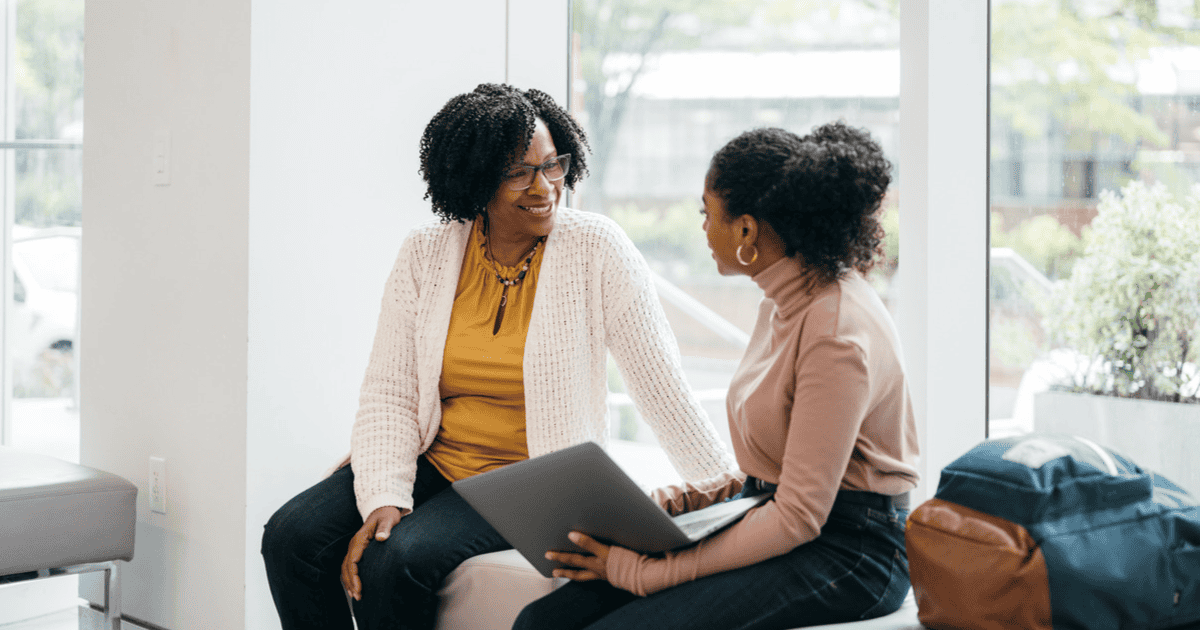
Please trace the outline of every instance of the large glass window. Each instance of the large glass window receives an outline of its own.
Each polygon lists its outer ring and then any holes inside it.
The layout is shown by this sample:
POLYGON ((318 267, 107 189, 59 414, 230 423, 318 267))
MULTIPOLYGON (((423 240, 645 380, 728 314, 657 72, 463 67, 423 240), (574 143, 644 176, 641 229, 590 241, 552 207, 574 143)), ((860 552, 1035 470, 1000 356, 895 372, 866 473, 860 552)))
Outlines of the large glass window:
POLYGON ((1200 182, 1200 17, 1196 2, 1122 0, 994 0, 992 4, 991 123, 990 433, 994 436, 1039 430, 1077 433, 1104 444, 1200 493, 1200 467, 1190 453, 1200 441, 1200 297, 1200 203, 1195 186, 1200 182))
POLYGON ((79 322, 79 252, 81 232, 81 197, 83 76, 83 2, 79 0, 8 0, 5 4, 8 27, 6 39, 11 65, 6 72, 5 138, 0 143, 4 163, 3 192, 10 285, 5 309, 7 374, 5 380, 4 441, 9 445, 74 460, 78 458, 78 424, 76 374, 79 322))
MULTIPOLYGON (((687 374, 719 432, 728 440, 724 395, 754 323, 762 291, 746 277, 720 277, 707 249, 698 211, 705 173, 713 152, 737 134, 756 127, 777 126, 805 135, 813 126, 839 119, 870 131, 898 167, 899 97, 899 2, 826 0, 799 3, 768 0, 715 0, 704 2, 609 0, 574 0, 572 5, 571 106, 588 133, 593 149, 589 176, 573 195, 572 206, 611 215, 625 230, 650 262, 666 312, 680 345, 687 374)), ((652 444, 654 436, 635 414, 614 368, 611 380, 615 438, 652 444)), ((887 302, 897 261, 897 203, 900 186, 896 178, 884 205, 889 257, 871 278, 887 302)), ((657 460, 669 478, 665 460, 657 460)))
MULTIPOLYGON (((79 431, 76 370, 79 345, 79 301, 83 92, 83 0, 6 0, 0 3, 1 40, 6 51, 0 103, 4 124, 0 147, 0 197, 3 201, 3 258, 6 295, 3 305, 5 367, 0 378, 3 405, 0 411, 0 444, 74 461, 79 458, 79 431)), ((0 586, 0 625, 36 618, 41 623, 73 628, 76 622, 77 589, 75 576, 0 586)))

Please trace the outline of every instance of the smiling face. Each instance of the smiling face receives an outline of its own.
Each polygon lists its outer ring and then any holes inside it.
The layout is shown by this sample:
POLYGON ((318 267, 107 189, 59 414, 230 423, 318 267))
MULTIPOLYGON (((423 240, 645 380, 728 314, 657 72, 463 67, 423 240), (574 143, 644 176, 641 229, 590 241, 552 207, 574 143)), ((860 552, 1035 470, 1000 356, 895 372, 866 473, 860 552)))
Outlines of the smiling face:
MULTIPOLYGON (((555 213, 562 190, 563 180, 551 181, 539 170, 530 186, 525 190, 513 191, 503 181, 486 207, 490 237, 495 244, 507 243, 519 249, 540 237, 548 235, 554 227, 555 213)), ((541 119, 537 119, 535 129, 527 149, 521 158, 509 166, 540 166, 558 155, 550 133, 546 125, 541 119)))
POLYGON ((736 250, 740 241, 741 231, 735 228, 727 214, 725 200, 719 193, 711 188, 712 176, 706 178, 702 199, 704 220, 702 226, 706 233, 708 245, 717 264, 718 272, 722 275, 737 275, 745 273, 744 267, 736 261, 736 250))

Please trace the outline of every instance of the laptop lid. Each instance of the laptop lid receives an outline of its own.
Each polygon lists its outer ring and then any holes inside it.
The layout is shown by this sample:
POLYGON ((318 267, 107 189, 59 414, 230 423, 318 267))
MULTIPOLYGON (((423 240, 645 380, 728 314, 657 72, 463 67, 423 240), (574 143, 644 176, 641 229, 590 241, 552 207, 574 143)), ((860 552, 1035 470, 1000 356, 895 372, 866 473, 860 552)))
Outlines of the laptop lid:
POLYGON ((543 575, 549 577, 559 564, 545 559, 544 555, 547 550, 582 551, 566 538, 570 531, 582 531, 597 539, 645 553, 661 552, 687 545, 738 518, 747 510, 765 499, 757 501, 693 537, 689 537, 596 443, 587 442, 555 452, 515 463, 502 468, 454 482, 453 488, 543 575))

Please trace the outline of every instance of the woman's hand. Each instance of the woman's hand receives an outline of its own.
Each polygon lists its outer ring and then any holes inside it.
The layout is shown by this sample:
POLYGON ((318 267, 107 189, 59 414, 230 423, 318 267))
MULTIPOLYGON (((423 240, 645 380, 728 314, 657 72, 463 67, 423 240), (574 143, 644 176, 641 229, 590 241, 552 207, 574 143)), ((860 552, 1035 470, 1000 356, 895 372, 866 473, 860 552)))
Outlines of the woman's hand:
POLYGON ((390 531, 400 520, 401 516, 399 508, 392 506, 386 506, 374 510, 368 517, 360 529, 351 539, 346 556, 343 561, 341 571, 341 581, 346 591, 357 601, 361 600, 362 583, 358 575, 357 564, 360 560, 364 551, 371 540, 384 541, 390 536, 390 531))
POLYGON ((586 550, 591 555, 575 553, 550 551, 546 553, 546 558, 574 568, 558 568, 553 571, 554 577, 564 577, 576 581, 608 580, 607 571, 607 560, 611 546, 603 544, 588 536, 579 532, 572 532, 567 536, 572 542, 586 550))

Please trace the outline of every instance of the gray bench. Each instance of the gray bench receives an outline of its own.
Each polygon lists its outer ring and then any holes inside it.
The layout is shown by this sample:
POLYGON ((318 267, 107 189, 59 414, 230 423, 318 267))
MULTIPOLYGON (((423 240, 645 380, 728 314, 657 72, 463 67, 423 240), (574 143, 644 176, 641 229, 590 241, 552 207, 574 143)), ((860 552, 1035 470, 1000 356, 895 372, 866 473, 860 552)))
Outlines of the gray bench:
POLYGON ((0 446, 0 584, 99 571, 105 572, 105 593, 103 609, 106 629, 120 630, 120 589, 118 575, 120 562, 133 560, 137 489, 132 483, 116 475, 50 457, 0 446))

